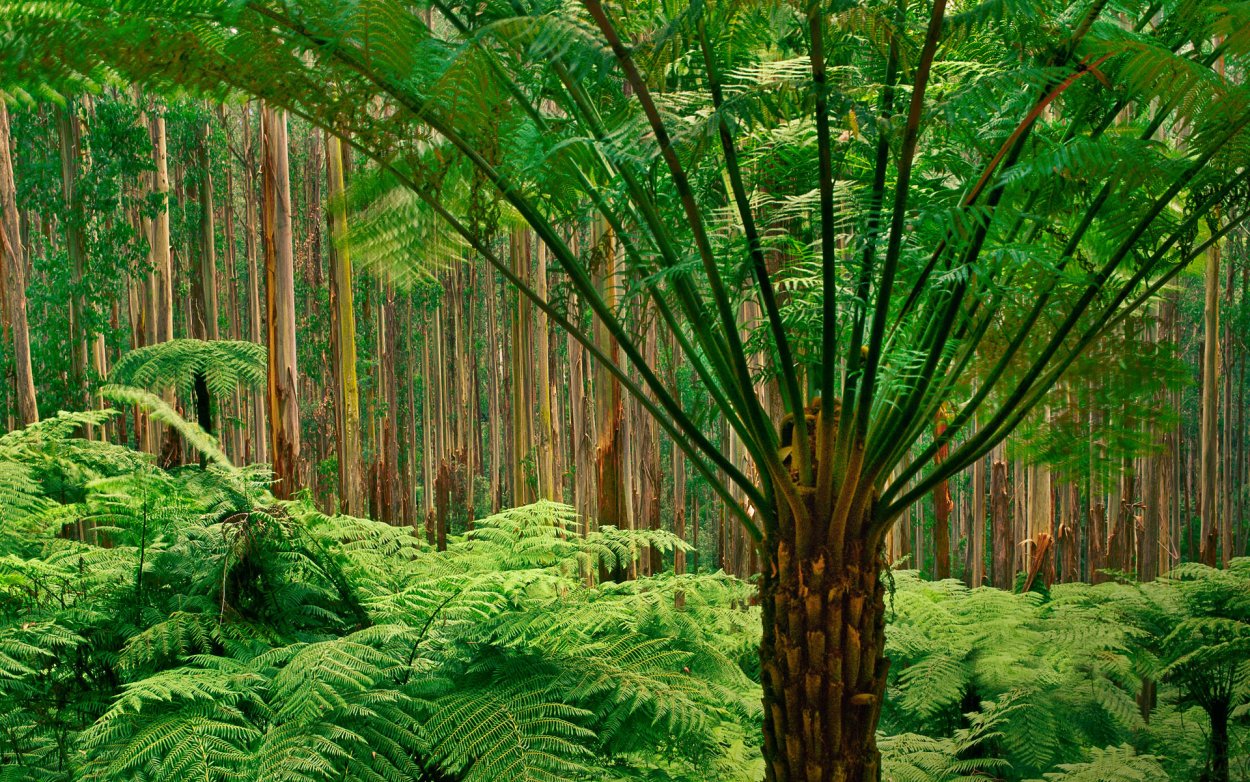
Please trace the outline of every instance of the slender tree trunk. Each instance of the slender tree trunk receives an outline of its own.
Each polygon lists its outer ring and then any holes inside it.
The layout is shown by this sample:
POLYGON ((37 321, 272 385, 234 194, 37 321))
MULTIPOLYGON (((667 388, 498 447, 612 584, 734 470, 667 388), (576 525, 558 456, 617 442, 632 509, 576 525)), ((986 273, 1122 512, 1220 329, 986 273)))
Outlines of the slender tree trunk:
POLYGON ((360 409, 357 370, 356 337, 352 281, 353 273, 351 253, 346 238, 347 225, 344 199, 345 181, 343 145, 339 137, 327 134, 329 222, 331 235, 329 289, 338 430, 336 441, 339 475, 340 511, 352 515, 360 515, 364 512, 360 470, 362 462, 360 427, 360 409))
POLYGON ((281 499, 290 498, 299 487, 300 423, 297 395, 298 381, 295 334, 296 326, 293 253, 286 113, 265 105, 262 109, 263 165, 263 214, 268 326, 268 414, 274 473, 274 494, 281 499))
MULTIPOLYGON (((1166 513, 1161 513, 1161 499, 1163 486, 1158 465, 1167 457, 1163 451, 1141 459, 1143 507, 1143 523, 1138 538, 1137 561, 1137 575, 1139 580, 1144 582, 1154 580, 1158 574, 1157 569, 1158 559, 1157 554, 1161 527, 1166 524, 1166 513)), ((1153 343, 1160 341, 1160 329, 1158 316, 1148 320, 1148 333, 1153 343)), ((1150 440, 1157 441, 1160 435, 1153 421, 1145 421, 1143 425, 1150 440)))
POLYGON ((12 336, 15 375, 16 405, 19 423, 24 426, 39 421, 31 359, 26 294, 26 270, 19 215, 17 208, 14 172, 11 153, 13 144, 7 105, 0 99, 0 277, 4 278, 3 293, 4 319, 12 336))
POLYGON ((1030 539, 1034 541, 1035 550, 1031 553, 1036 556, 1039 550, 1043 552, 1048 562, 1045 572, 1053 573, 1054 541, 1054 509, 1051 473, 1047 466, 1041 463, 1030 466, 1030 485, 1029 508, 1030 539))
MULTIPOLYGON (((954 507, 948 481, 944 480, 936 485, 933 492, 934 512, 933 541, 935 556, 934 578, 938 580, 951 578, 950 549, 950 516, 954 507)), ((935 437, 941 436, 946 429, 946 409, 944 405, 935 425, 935 437)), ((948 450, 947 445, 942 445, 935 457, 935 463, 939 465, 946 459, 948 450)))
MULTIPOLYGON (((1220 564, 1226 568, 1234 554, 1233 496, 1243 490, 1243 485, 1233 483, 1233 389, 1235 349, 1234 336, 1230 327, 1233 318, 1227 318, 1223 327, 1223 347, 1220 358, 1223 388, 1222 405, 1222 429, 1219 446, 1221 454, 1217 493, 1220 498, 1220 564)), ((1228 263, 1225 292, 1225 303, 1231 313, 1235 313, 1234 304, 1235 263, 1228 263)))
POLYGON ((1107 546, 1108 542, 1106 528, 1106 506, 1100 501, 1094 501, 1090 513, 1089 567, 1090 571, 1090 582, 1096 584, 1107 581, 1107 576, 1099 571, 1107 566, 1107 546))
MULTIPOLYGON (((151 132, 155 165, 153 191, 160 204, 151 222, 150 255, 152 269, 150 290, 151 300, 152 339, 148 344, 159 344, 174 339, 174 292, 173 263, 170 242, 170 226, 169 205, 170 189, 167 160, 167 139, 165 117, 156 112, 151 121, 151 132)), ((172 431, 157 427, 152 435, 152 447, 161 449, 161 463, 167 466, 181 462, 181 441, 172 431)), ((172 406, 174 402, 172 390, 167 390, 164 395, 165 401, 172 406)))
POLYGON ((502 404, 502 394, 503 352, 501 342, 501 329, 497 327, 498 287, 491 274, 485 286, 488 358, 487 362, 488 380, 487 386, 489 418, 488 449, 489 454, 490 500, 492 513, 500 511, 503 501, 503 432, 506 420, 502 404))
POLYGON ((1077 518, 1079 505, 1079 493, 1075 483, 1067 483, 1062 491, 1063 505, 1061 521, 1058 531, 1058 542, 1062 547, 1061 574, 1061 582, 1067 583, 1079 580, 1080 574, 1080 553, 1079 526, 1077 518))
MULTIPOLYGON (((241 119, 246 170, 244 179, 245 201, 245 252, 248 278, 247 297, 249 341, 262 344, 262 330, 267 334, 268 328, 263 318, 261 303, 262 299, 262 275, 258 249, 259 223, 257 196, 257 145, 252 142, 250 107, 245 105, 241 111, 241 119)), ((268 446, 266 410, 266 397, 252 393, 251 424, 248 430, 249 461, 268 462, 268 446)))
POLYGON ((396 335, 394 290, 390 285, 386 285, 378 308, 379 342, 378 382, 384 393, 384 414, 381 421, 381 461, 378 471, 380 503, 383 511, 379 519, 393 524, 398 518, 397 486, 398 470, 398 411, 395 361, 396 357, 396 335))
MULTIPOLYGON (((70 341, 72 381, 83 409, 91 408, 90 381, 88 374, 88 347, 93 337, 88 321, 89 304, 86 300, 83 287, 87 270, 86 219, 81 199, 77 191, 82 167, 81 125, 75 104, 71 102, 66 106, 57 110, 63 199, 65 209, 62 215, 73 288, 70 301, 70 341)), ((87 438, 93 437, 93 428, 89 424, 85 429, 87 438)))
MULTIPOLYGON (((593 367, 594 420, 597 439, 595 454, 595 472, 597 492, 596 517, 599 524, 623 527, 627 524, 627 498, 625 494, 621 434, 623 414, 620 383, 597 361, 593 367)), ((617 286, 615 270, 616 264, 615 238, 610 231, 596 224, 597 229, 594 244, 596 286, 609 309, 615 310, 617 286)), ((599 318, 594 319, 594 339, 599 349, 613 362, 617 361, 618 344, 599 318)), ((618 579, 625 577, 624 569, 618 567, 612 576, 618 579)))
POLYGON ((200 211, 198 252, 194 255, 198 267, 192 271, 192 336, 200 339, 215 340, 220 338, 218 323, 218 288, 216 271, 215 232, 213 207, 214 193, 209 145, 210 137, 210 122, 206 119, 197 129, 197 153, 199 170, 198 197, 200 211))
POLYGON ((1219 335, 1220 247, 1218 241, 1206 252, 1205 283, 1201 418, 1201 476, 1199 494, 1201 505, 1201 561, 1214 567, 1218 563, 1219 525, 1216 515, 1217 503, 1219 444, 1218 419, 1219 393, 1219 335))
MULTIPOLYGON (((532 399, 533 387, 532 372, 534 361, 530 354, 532 325, 531 304, 528 299, 518 294, 511 315, 511 338, 512 440, 511 479, 514 505, 523 505, 534 501, 536 497, 531 487, 526 469, 533 446, 533 410, 532 399)), ((529 229, 517 228, 512 231, 511 246, 512 271, 522 279, 529 280, 532 245, 529 229)))
POLYGON ((987 457, 983 457, 977 460, 973 468, 973 497, 969 544, 971 565, 967 579, 968 585, 975 588, 981 586, 985 581, 986 498, 988 490, 986 478, 987 457))
POLYGON ((1011 540, 1010 527, 1010 504, 1006 465, 1002 460, 993 462, 991 474, 990 511, 992 522, 992 546, 993 556, 992 571, 993 585, 998 588, 1008 590, 1012 588, 1014 575, 1012 567, 1014 547, 1011 540))
POLYGON ((570 434, 573 470, 573 504, 583 520, 588 520, 592 513, 591 497, 593 493, 594 470, 591 457, 593 420, 586 390, 586 349, 569 335, 566 345, 569 354, 570 400, 570 434))
POLYGON ((445 551, 447 546, 448 512, 450 504, 451 479, 451 472, 448 464, 446 460, 440 463, 437 475, 435 479, 435 534, 437 551, 445 551))
MULTIPOLYGON (((663 473, 661 465, 661 450, 658 424, 637 401, 635 407, 642 450, 640 492, 640 525, 657 533, 662 528, 661 511, 661 498, 663 491, 663 473)), ((644 343, 644 356, 651 367, 659 367, 659 350, 654 318, 648 318, 644 343)), ((657 548, 651 547, 648 553, 648 575, 662 572, 664 568, 664 557, 657 548)))
MULTIPOLYGON (((223 216, 224 250, 227 285, 226 293, 227 301, 228 335, 231 340, 242 340, 242 320, 240 310, 240 275, 237 260, 234 178, 232 162, 227 158, 225 168, 225 195, 223 203, 223 216)), ((244 392, 237 386, 233 391, 230 401, 231 421, 229 428, 229 454, 236 463, 245 463, 246 457, 244 442, 246 423, 243 404, 244 392)), ((224 127, 227 121, 226 109, 223 105, 218 107, 218 116, 224 127)))
MULTIPOLYGON (((548 315, 539 309, 536 313, 536 321, 532 335, 536 376, 534 380, 538 401, 537 431, 539 494, 544 499, 560 500, 556 490, 554 421, 552 411, 552 394, 550 374, 549 333, 548 315)), ((547 299, 547 245, 539 242, 535 254, 534 287, 540 297, 547 299)))

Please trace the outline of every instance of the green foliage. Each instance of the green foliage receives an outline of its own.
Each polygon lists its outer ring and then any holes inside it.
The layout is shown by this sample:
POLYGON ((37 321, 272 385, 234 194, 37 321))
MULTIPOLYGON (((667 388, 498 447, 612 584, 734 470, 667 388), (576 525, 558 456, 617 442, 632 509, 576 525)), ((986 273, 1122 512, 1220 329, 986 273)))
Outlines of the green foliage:
POLYGON ((230 393, 240 386, 258 387, 264 384, 266 376, 266 351, 263 346, 248 341, 218 340, 175 339, 135 349, 124 354, 111 369, 109 380, 114 384, 134 386, 152 391, 172 388, 190 397, 197 376, 203 377, 210 392, 217 397, 230 393))
MULTIPOLYGON (((667 550, 686 545, 667 533, 601 528, 585 536, 572 508, 549 502, 502 511, 434 551, 409 528, 318 512, 305 502, 278 503, 268 494, 266 472, 213 459, 206 466, 159 470, 148 456, 76 437, 82 423, 102 423, 109 413, 64 414, 0 438, 0 488, 5 494, 0 563, 0 779, 43 780, 464 780, 756 780, 763 774, 756 736, 762 719, 756 662, 760 627, 751 586, 721 573, 600 582, 597 574, 633 563, 649 546, 667 550)), ((1156 584, 1057 585, 1047 598, 923 581, 913 572, 896 572, 889 639, 893 668, 882 720, 883 778, 895 782, 1199 780, 1209 764, 1199 676, 1229 682, 1234 758, 1246 747, 1244 624, 1246 560, 1222 571, 1186 566, 1156 584), (1134 699, 1147 679, 1160 682, 1148 723, 1134 699)), ((213 442, 146 392, 118 389, 116 399, 143 406, 212 454, 213 442)))
MULTIPOLYGON (((407 529, 349 517, 326 517, 303 503, 276 503, 264 487, 264 474, 213 459, 208 468, 156 469, 148 457, 75 438, 80 416, 62 416, 0 440, 0 474, 15 499, 5 520, 20 528, 0 561, 0 689, 2 778, 111 780, 254 779, 277 780, 426 778, 433 773, 462 780, 699 778, 703 768, 718 768, 720 779, 751 778, 753 737, 760 714, 756 686, 743 671, 759 619, 743 609, 749 588, 722 575, 656 577, 623 584, 593 584, 598 568, 630 563, 647 546, 683 545, 665 533, 632 533, 606 528, 582 539, 570 508, 546 502, 477 521, 473 532, 451 538, 447 552, 433 552, 407 529), (36 453, 79 454, 80 488, 69 505, 49 497, 15 458, 36 453), (87 538, 79 542, 59 535, 66 521, 87 538)), ((147 393, 114 389, 117 400, 140 404, 208 450, 214 443, 147 393)))
POLYGON ((1038 774, 1079 753, 1083 747, 1103 745, 1141 729, 1143 723, 1134 700, 1138 680, 1127 657, 1128 629, 1072 600, 1066 586, 1055 586, 1050 603, 1033 593, 1015 594, 988 588, 969 589, 956 581, 923 582, 913 573, 896 574, 895 618, 887 635, 893 688, 881 724, 885 731, 950 732, 965 727, 969 711, 995 716, 995 751, 1018 774, 1038 774))
MULTIPOLYGON (((1169 777, 1154 757, 1137 755, 1130 746, 1125 745, 1091 750, 1091 761, 1079 763, 1063 764, 1059 772, 1050 772, 1045 775, 1045 782, 1168 782, 1169 777)), ((1043 782, 1043 780, 1034 780, 1030 782, 1043 782)))

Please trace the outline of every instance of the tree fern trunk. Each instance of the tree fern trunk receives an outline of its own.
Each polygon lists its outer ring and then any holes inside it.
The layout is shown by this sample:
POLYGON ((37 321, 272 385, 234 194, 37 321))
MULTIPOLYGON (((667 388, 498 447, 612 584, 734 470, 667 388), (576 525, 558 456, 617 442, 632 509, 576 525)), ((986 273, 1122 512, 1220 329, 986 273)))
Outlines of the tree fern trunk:
MULTIPOLYGON (((880 759, 875 736, 889 664, 884 655, 884 587, 880 578, 883 565, 876 548, 854 533, 849 534, 841 552, 822 544, 810 546, 807 555, 794 554, 805 546, 794 538, 795 523, 789 508, 782 508, 777 533, 767 539, 762 598, 764 631, 761 654, 765 714, 764 745, 768 782, 877 782, 880 778, 880 759)), ((818 518, 814 501, 808 500, 811 518, 818 518)), ((865 528, 870 519, 859 520, 865 528)))
POLYGON ((1216 703, 1211 706, 1208 711, 1211 723, 1211 773, 1209 778, 1210 782, 1229 782, 1230 778, 1229 751, 1229 708, 1227 703, 1216 703))

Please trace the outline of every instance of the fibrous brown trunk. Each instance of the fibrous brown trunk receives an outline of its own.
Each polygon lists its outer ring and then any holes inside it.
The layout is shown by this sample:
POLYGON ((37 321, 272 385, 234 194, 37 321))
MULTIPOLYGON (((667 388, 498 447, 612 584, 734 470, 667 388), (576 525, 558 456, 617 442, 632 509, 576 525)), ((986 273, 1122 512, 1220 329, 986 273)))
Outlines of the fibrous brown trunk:
POLYGON ((274 494, 281 499, 290 498, 298 486, 298 462, 300 451, 300 423, 297 396, 297 368, 296 364, 294 274, 286 115, 268 106, 262 108, 263 164, 263 233, 267 288, 268 362, 268 416, 274 475, 274 494))
MULTIPOLYGON (((762 595, 764 636, 760 647, 765 710, 764 737, 767 779, 771 782, 877 782, 880 777, 880 757, 874 738, 889 667, 884 654, 884 588, 880 575, 884 566, 876 546, 851 533, 840 551, 824 543, 795 540, 793 511, 784 507, 780 509, 779 531, 767 539, 762 595)), ((871 519, 856 519, 857 526, 866 530, 871 519)), ((806 511, 815 519, 815 501, 806 511)))
POLYGON ((17 208, 15 183, 11 152, 12 141, 8 111, 4 101, 0 99, 0 275, 3 279, 4 307, 4 319, 12 336, 18 420, 23 426, 36 422, 38 415, 30 352, 30 342, 27 312, 25 275, 25 260, 23 256, 19 215, 17 208))

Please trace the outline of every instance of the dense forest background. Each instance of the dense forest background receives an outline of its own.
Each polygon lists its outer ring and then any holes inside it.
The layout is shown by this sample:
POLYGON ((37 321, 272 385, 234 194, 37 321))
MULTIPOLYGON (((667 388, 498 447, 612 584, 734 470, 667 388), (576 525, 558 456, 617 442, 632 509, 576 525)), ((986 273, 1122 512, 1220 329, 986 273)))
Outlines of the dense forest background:
POLYGON ((0 4, 0 292, 0 780, 522 782, 747 782, 1228 782, 1250 778, 1250 625, 1246 365, 1250 332, 1250 87, 1250 6, 1203 0, 704 2, 309 0, 21 0, 0 4))
MULTIPOLYGON (((675 566, 751 576, 759 567, 745 534, 634 397, 496 272, 465 260, 471 251, 432 225, 416 247, 393 238, 416 209, 391 193, 384 199, 364 181, 352 197, 341 193, 355 173, 350 148, 299 120, 288 120, 280 164, 289 189, 294 279, 295 318, 275 333, 267 316, 273 282, 265 279, 262 108, 255 102, 221 105, 112 91, 67 102, 13 106, 1 140, 12 164, 0 170, 15 199, 16 270, 6 273, 7 295, 26 300, 34 398, 40 413, 111 406, 97 391, 111 377, 162 393, 191 419, 197 416, 194 359, 189 342, 140 374, 121 357, 133 350, 171 340, 292 341, 289 434, 293 460, 281 477, 283 494, 307 493, 322 511, 342 510, 413 527, 432 540, 467 528, 475 517, 542 498, 566 502, 590 519, 627 528, 672 530, 694 547, 675 566), (335 253, 335 233, 352 236, 350 256, 335 253)), ((1185 560, 1221 564, 1247 550, 1246 360, 1250 318, 1246 232, 1236 230, 1148 306, 1085 354, 1029 421, 1002 445, 908 511, 888 538, 889 559, 932 576, 1010 588, 1022 572, 1035 571, 1048 581, 1098 581, 1104 568, 1151 577, 1185 560)), ((236 372, 209 378, 211 424, 235 464, 272 461, 264 372, 246 372, 248 356, 225 351, 236 372)), ((604 253, 597 272, 656 365, 673 350, 656 336, 655 313, 615 278, 611 253, 604 253)), ((495 239, 519 277, 558 298, 562 289, 548 272, 545 248, 520 224, 495 239)), ((167 464, 190 458, 137 415, 126 415, 92 431, 91 436, 162 453, 167 464)), ((707 411, 707 434, 749 472, 748 456, 677 363, 666 362, 690 409, 707 411)), ((21 368, 9 348, 0 357, 6 379, 0 403, 9 429, 22 424, 21 368)), ((738 315, 745 339, 760 332, 762 314, 746 302, 738 315)), ((601 239, 591 224, 567 227, 572 241, 592 250, 601 239)), ((777 380, 764 375, 760 392, 780 417, 777 380)), ((658 557, 639 566, 644 573, 666 566, 658 557)))

